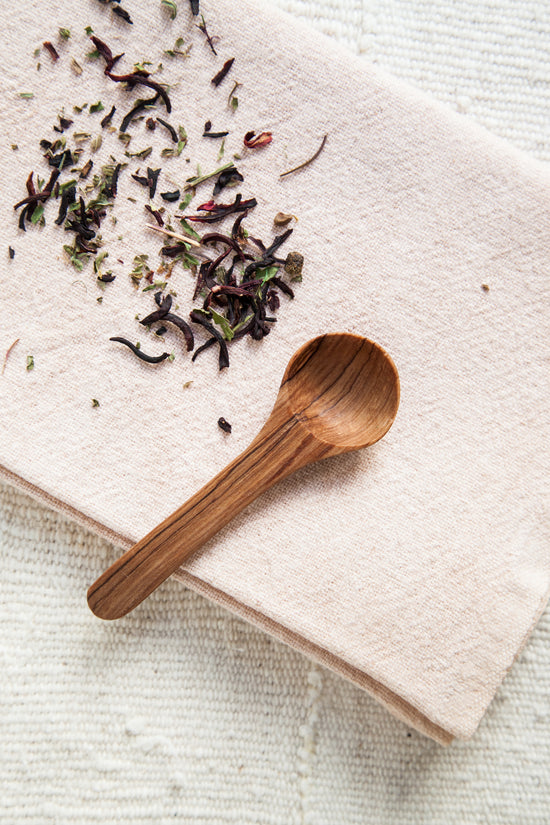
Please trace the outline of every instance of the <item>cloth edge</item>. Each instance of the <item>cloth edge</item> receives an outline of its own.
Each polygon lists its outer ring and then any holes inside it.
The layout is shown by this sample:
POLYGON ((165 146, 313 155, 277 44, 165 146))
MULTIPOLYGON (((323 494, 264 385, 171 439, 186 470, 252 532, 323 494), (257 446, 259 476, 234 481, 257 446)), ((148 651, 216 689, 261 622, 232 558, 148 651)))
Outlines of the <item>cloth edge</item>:
MULTIPOLYGON (((310 642, 305 638, 234 598, 180 568, 173 577, 182 584, 283 643, 362 689, 383 705, 392 715, 441 745, 448 746, 456 737, 433 722, 413 706, 367 674, 350 665, 335 655, 310 642)), ((116 532, 33 484, 0 464, 0 480, 22 491, 35 500, 125 551, 135 544, 131 539, 116 532)))
POLYGON ((471 115, 460 112, 449 103, 438 98, 418 86, 412 81, 398 76, 374 62, 367 53, 361 51, 355 52, 339 40, 314 27, 303 18, 297 17, 283 9, 272 5, 266 0, 253 0, 253 4, 262 11, 264 15, 285 20, 295 29, 301 30, 305 36, 320 40, 330 50, 346 59, 357 68, 363 71, 367 70, 385 85, 402 95, 415 97, 418 102, 438 111, 440 115, 448 121, 469 133, 472 138, 479 139, 498 148, 521 166, 524 171, 529 170, 533 175, 542 174, 550 177, 550 163, 536 157, 526 150, 521 148, 506 138, 493 132, 471 115))

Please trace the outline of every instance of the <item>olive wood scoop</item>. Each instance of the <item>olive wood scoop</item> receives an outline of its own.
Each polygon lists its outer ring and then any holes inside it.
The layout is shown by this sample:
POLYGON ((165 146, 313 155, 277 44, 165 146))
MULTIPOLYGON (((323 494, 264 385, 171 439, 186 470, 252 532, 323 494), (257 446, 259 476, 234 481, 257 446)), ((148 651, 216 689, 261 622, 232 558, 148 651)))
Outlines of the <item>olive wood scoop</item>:
POLYGON ((181 507, 117 560, 88 590, 88 602, 93 613, 103 619, 115 619, 123 616, 134 608, 173 573, 193 553, 212 537, 237 514, 275 483, 307 464, 321 459, 368 446, 382 438, 391 426, 398 409, 400 390, 398 372, 391 358, 375 343, 357 335, 335 333, 318 337, 303 345, 292 357, 286 369, 274 407, 266 423, 249 447, 181 507))

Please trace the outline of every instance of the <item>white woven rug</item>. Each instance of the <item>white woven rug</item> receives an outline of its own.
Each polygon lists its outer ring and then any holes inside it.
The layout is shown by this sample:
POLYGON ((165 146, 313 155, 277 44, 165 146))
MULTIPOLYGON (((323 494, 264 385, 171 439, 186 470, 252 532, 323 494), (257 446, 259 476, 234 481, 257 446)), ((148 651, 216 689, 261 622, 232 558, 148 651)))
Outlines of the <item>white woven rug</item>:
MULTIPOLYGON (((411 823, 548 823, 550 816, 550 612, 544 615, 472 741, 444 749, 405 728, 365 694, 171 582, 148 601, 148 610, 128 618, 123 625, 90 622, 84 595, 90 578, 89 558, 106 565, 115 557, 114 549, 13 490, 0 485, 0 647, 2 666, 0 689, 0 823, 163 823, 168 822, 341 825, 411 823)), ((538 157, 550 160, 550 9, 540 1, 454 2, 327 0, 277 0, 280 7, 306 19, 399 76, 413 82, 538 157)))

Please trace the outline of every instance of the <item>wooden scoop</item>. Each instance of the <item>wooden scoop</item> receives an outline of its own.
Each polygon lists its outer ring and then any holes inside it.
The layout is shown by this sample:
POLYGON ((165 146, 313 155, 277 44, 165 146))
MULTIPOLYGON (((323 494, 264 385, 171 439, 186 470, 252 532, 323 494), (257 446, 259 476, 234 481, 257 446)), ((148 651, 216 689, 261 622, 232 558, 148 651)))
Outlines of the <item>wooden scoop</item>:
POLYGON ((103 619, 115 619, 127 614, 172 574, 193 553, 212 537, 238 513, 276 482, 307 464, 326 457, 366 447, 384 436, 394 420, 399 404, 399 376, 393 361, 378 345, 360 336, 349 334, 328 334, 309 341, 296 352, 288 364, 274 407, 266 423, 249 447, 181 507, 117 560, 88 590, 88 603, 94 614, 103 619))

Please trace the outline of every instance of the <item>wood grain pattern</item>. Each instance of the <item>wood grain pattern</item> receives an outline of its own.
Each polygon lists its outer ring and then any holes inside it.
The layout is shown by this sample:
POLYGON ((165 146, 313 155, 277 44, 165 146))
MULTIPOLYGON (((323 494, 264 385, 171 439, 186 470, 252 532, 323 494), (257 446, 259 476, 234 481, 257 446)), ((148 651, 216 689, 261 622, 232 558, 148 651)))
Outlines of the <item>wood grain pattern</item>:
POLYGON ((305 465, 329 456, 358 449, 374 443, 386 433, 395 418, 399 402, 399 377, 393 361, 378 345, 362 337, 349 334, 329 334, 312 340, 296 352, 286 369, 275 405, 269 419, 249 447, 181 507, 117 560, 88 590, 88 603, 94 614, 105 619, 119 618, 133 609, 176 570, 180 565, 244 508, 275 483, 305 465))

